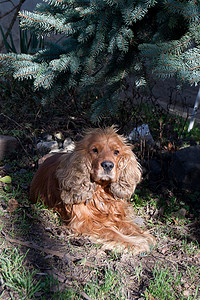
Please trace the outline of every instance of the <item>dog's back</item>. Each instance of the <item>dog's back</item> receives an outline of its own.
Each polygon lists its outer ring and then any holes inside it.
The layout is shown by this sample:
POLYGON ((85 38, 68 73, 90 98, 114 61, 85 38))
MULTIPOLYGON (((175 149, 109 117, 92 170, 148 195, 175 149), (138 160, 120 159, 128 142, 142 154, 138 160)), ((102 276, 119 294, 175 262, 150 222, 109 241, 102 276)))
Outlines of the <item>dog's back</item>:
POLYGON ((53 155, 49 157, 41 164, 34 177, 31 183, 30 190, 30 201, 33 203, 40 201, 45 204, 48 208, 52 208, 61 214, 66 221, 67 222, 70 217, 66 211, 64 204, 60 197, 60 193, 59 184, 56 175, 56 171, 60 163, 60 157, 67 154, 62 154, 58 153, 53 155))

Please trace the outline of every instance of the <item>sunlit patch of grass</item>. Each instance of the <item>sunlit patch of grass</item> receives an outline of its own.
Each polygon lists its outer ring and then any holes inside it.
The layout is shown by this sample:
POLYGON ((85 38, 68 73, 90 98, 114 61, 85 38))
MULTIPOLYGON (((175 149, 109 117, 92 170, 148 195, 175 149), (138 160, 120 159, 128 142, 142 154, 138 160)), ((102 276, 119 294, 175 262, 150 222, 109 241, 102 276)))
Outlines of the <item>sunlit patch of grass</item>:
POLYGON ((139 285, 142 279, 143 273, 143 268, 141 262, 138 266, 137 264, 134 269, 135 269, 135 276, 137 280, 137 281, 139 285))
POLYGON ((145 187, 142 189, 136 189, 131 199, 131 204, 132 202, 134 206, 139 207, 143 207, 147 205, 157 206, 158 198, 158 196, 153 194, 149 189, 146 189, 145 187))
POLYGON ((121 279, 121 274, 120 274, 113 270, 106 268, 105 268, 104 272, 104 276, 102 276, 102 273, 97 270, 94 270, 94 279, 92 282, 88 283, 84 286, 84 292, 92 299, 96 300, 111 299, 116 300, 121 299, 126 299, 125 295, 124 295, 123 291, 125 288, 124 284, 122 284, 121 279))
POLYGON ((188 255, 194 255, 199 253, 200 255, 200 248, 198 242, 194 241, 190 241, 189 243, 186 239, 182 241, 182 248, 184 252, 188 255))
MULTIPOLYGON (((40 282, 36 282, 34 278, 36 274, 36 270, 29 269, 24 266, 25 262, 26 254, 22 255, 17 248, 10 248, 6 247, 1 249, 0 264, 0 276, 1 282, 3 286, 10 290, 10 294, 13 295, 13 299, 16 299, 16 295, 18 295, 18 299, 31 299, 34 295, 40 288, 40 282)), ((4 292, 0 293, 0 298, 3 299, 4 292)))
POLYGON ((31 266, 27 266, 26 261, 26 254, 21 254, 18 248, 7 246, 1 238, 2 245, 0 251, 0 280, 1 284, 0 293, 0 299, 4 299, 5 292, 9 292, 10 298, 8 299, 45 299, 81 299, 76 295, 76 291, 70 287, 61 291, 59 289, 59 282, 51 276, 47 274, 40 275, 40 273, 37 269, 33 269, 31 266), (52 287, 54 290, 52 293, 52 287))
POLYGON ((187 266, 185 274, 177 269, 171 269, 168 267, 157 264, 153 270, 153 278, 150 280, 148 288, 146 288, 144 295, 145 299, 148 300, 154 299, 173 300, 179 299, 198 300, 197 296, 199 288, 199 285, 195 281, 196 276, 198 276, 199 270, 196 268, 187 266), (185 289, 184 282, 184 275, 186 276, 189 283, 185 289), (195 285, 195 289, 190 289, 188 288, 193 285, 195 285), (192 273, 195 276, 191 276, 192 273), (188 276, 190 276, 189 278, 188 280, 188 276))

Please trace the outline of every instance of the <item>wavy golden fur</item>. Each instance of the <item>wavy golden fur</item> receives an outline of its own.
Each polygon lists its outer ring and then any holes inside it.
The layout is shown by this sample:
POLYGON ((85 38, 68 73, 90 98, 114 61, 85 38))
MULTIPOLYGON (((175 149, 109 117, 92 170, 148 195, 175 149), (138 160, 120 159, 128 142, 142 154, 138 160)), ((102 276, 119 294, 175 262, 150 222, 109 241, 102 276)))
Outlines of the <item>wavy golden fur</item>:
POLYGON ((131 148, 126 142, 125 138, 117 133, 113 126, 105 129, 93 129, 86 132, 85 136, 81 141, 76 143, 75 149, 72 153, 56 154, 45 160, 36 173, 31 184, 30 195, 30 199, 34 204, 39 197, 49 208, 53 208, 60 213, 66 223, 73 232, 89 236, 97 241, 102 242, 105 249, 114 249, 120 251, 127 249, 131 250, 136 254, 149 250, 151 245, 155 243, 154 237, 136 225, 133 221, 131 209, 127 202, 134 192, 136 185, 141 181, 141 169, 131 148))

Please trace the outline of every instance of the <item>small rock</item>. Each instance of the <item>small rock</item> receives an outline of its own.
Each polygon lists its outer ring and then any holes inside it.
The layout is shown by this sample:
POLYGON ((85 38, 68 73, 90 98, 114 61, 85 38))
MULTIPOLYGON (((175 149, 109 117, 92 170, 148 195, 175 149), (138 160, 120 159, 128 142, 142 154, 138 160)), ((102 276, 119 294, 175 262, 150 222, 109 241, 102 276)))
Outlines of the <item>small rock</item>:
POLYGON ((144 140, 149 144, 154 144, 154 141, 152 136, 150 132, 148 124, 142 124, 141 126, 134 128, 131 132, 128 137, 129 140, 137 141, 144 140))
POLYGON ((44 142, 46 141, 42 141, 38 143, 37 146, 37 150, 42 151, 46 150, 49 151, 55 150, 58 149, 58 143, 55 141, 50 141, 44 142))
POLYGON ((144 226, 145 224, 144 219, 140 217, 136 217, 135 219, 134 217, 134 221, 133 219, 134 223, 135 223, 140 226, 144 226))
POLYGON ((63 145, 66 147, 74 142, 72 140, 71 138, 66 138, 64 141, 63 145))
POLYGON ((53 136, 51 134, 47 133, 43 133, 42 135, 42 139, 46 141, 53 141, 53 136))
POLYGON ((7 156, 12 152, 16 150, 18 146, 18 142, 16 138, 11 136, 0 135, 0 160, 2 160, 4 156, 7 156))
POLYGON ((161 216, 165 215, 164 214, 164 207, 159 208, 161 209, 156 209, 154 213, 153 214, 154 219, 155 218, 161 216))
POLYGON ((176 212, 180 215, 180 216, 185 217, 187 212, 187 210, 183 208, 182 208, 176 212))
POLYGON ((185 290, 183 293, 183 294, 185 297, 189 297, 190 295, 190 291, 189 290, 185 290))
POLYGON ((17 201, 17 199, 16 201, 13 197, 13 199, 10 199, 8 203, 7 210, 11 211, 9 212, 14 212, 18 207, 19 205, 17 201))
POLYGON ((19 173, 22 174, 24 174, 28 171, 25 169, 20 169, 19 173))
POLYGON ((63 140, 64 138, 63 139, 63 134, 60 132, 58 132, 54 134, 54 137, 58 140, 63 140))
POLYGON ((173 213, 173 216, 183 218, 185 218, 187 211, 186 209, 182 208, 181 209, 173 213))
POLYGON ((74 142, 70 139, 72 138, 67 138, 64 140, 63 147, 65 152, 70 152, 74 150, 75 146, 74 142))
POLYGON ((164 207, 162 207, 164 206, 160 207, 159 211, 159 215, 162 216, 164 215, 164 207))

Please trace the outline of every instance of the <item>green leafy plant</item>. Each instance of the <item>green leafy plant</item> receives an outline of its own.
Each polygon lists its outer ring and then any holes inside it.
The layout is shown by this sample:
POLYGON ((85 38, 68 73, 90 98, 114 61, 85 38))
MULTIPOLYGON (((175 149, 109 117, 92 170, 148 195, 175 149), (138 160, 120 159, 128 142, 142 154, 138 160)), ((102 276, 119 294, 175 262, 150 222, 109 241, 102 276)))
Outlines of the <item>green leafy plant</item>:
POLYGON ((12 182, 12 181, 11 177, 7 175, 8 176, 1 177, 0 180, 2 182, 8 184, 12 182))

